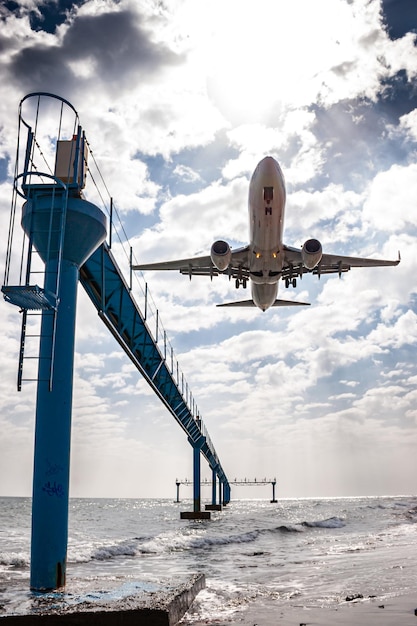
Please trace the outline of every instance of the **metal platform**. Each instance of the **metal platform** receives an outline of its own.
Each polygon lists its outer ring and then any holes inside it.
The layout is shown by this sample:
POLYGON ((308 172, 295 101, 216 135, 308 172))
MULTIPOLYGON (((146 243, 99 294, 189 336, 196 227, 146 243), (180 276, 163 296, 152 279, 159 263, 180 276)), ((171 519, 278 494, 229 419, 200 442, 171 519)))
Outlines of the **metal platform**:
POLYGON ((16 286, 4 285, 1 289, 4 295, 4 299, 8 302, 21 308, 27 310, 56 310, 57 302, 55 296, 37 285, 30 285, 16 286))

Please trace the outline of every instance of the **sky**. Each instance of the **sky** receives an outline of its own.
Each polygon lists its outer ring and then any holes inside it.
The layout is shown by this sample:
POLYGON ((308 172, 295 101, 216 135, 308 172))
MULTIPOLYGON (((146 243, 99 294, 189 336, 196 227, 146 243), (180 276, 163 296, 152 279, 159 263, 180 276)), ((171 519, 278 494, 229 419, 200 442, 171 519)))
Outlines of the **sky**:
MULTIPOLYGON (((17 136, 17 113, 20 100, 32 91, 51 92, 69 100, 76 108, 136 258, 143 263, 207 254, 214 240, 222 237, 235 247, 248 243, 247 193, 250 176, 260 159, 270 154, 280 162, 288 186, 284 242, 299 247, 311 236, 321 240, 324 252, 396 259, 400 250, 402 263, 396 267, 353 270, 341 278, 304 276, 289 296, 312 304, 301 310, 216 308, 216 304, 246 297, 225 278, 186 277, 176 273, 147 273, 144 277, 167 334, 229 480, 277 478, 277 498, 417 493, 417 310, 416 264, 417 260, 417 6, 413 0, 262 0, 243 2, 236 0, 87 0, 76 2, 67 0, 5 1, 0 7, 0 270, 4 268, 17 136)), ((105 328, 80 285, 78 295, 71 463, 71 495, 90 497, 175 497, 175 478, 192 479, 192 451, 186 437, 105 328)), ((0 391, 0 495, 28 496, 31 492, 36 384, 26 382, 21 393, 15 390, 21 318, 17 308, 0 301, 2 340, 0 391)), ((271 498, 270 487, 232 487, 232 498, 271 498)), ((181 497, 192 497, 191 488, 182 487, 181 497)), ((202 459, 202 477, 212 474, 202 459)), ((94 198, 94 189, 86 185, 86 197, 94 198)))

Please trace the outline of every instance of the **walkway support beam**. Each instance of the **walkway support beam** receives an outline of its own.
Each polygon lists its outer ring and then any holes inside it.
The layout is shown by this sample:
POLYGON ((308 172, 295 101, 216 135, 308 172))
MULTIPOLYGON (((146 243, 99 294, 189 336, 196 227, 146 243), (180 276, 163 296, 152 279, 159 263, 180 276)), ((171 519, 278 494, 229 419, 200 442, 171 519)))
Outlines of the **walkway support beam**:
POLYGON ((201 511, 201 451, 206 442, 206 438, 202 436, 196 441, 189 440, 193 448, 193 511, 181 512, 181 519, 210 519, 210 512, 206 511, 201 511))
POLYGON ((212 469, 212 505, 216 505, 217 504, 216 500, 217 488, 217 474, 216 469, 212 469))
POLYGON ((225 482, 223 486, 223 505, 227 505, 230 501, 230 486, 228 482, 225 482))
POLYGON ((200 512, 201 508, 201 487, 200 483, 201 479, 201 445, 194 445, 193 448, 193 509, 194 513, 200 512))
POLYGON ((205 509, 211 511, 220 511, 222 510, 222 506, 220 500, 218 505, 217 503, 217 468, 215 467, 216 468, 212 468, 212 503, 208 505, 205 506, 205 509))
POLYGON ((275 479, 271 482, 272 486, 272 498, 270 502, 273 503, 277 503, 277 501, 275 495, 276 481, 275 479))

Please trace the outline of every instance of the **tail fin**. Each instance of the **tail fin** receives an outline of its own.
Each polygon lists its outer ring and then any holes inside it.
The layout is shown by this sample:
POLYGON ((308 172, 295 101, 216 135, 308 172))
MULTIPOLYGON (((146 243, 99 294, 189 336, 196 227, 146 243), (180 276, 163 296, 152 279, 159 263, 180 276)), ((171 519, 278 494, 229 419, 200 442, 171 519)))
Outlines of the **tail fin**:
MULTIPOLYGON (((242 301, 237 301, 228 303, 224 303, 216 305, 218 307, 257 307, 253 300, 244 300, 242 301)), ((285 300, 277 299, 271 306, 275 307, 282 306, 310 306, 310 303, 300 302, 289 300, 285 300)))

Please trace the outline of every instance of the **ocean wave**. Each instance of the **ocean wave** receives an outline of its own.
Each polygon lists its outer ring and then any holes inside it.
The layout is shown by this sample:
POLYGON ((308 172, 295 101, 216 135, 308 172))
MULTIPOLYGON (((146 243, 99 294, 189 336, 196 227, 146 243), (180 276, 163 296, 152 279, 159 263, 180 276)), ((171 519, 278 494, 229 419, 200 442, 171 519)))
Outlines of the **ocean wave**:
POLYGON ((408 509, 407 510, 404 514, 405 518, 410 522, 416 523, 417 521, 417 506, 413 506, 412 508, 408 509))
POLYGON ((393 505, 396 508, 402 509, 408 507, 413 505, 410 502, 404 501, 403 502, 399 501, 395 501, 393 505))
POLYGON ((390 504, 383 504, 380 503, 376 504, 369 504, 365 507, 372 510, 380 509, 381 510, 386 510, 392 508, 392 505, 390 504))
POLYGON ((298 523, 285 523, 275 527, 265 528, 256 528, 240 533, 216 535, 208 533, 204 534, 174 530, 166 532, 153 536, 128 538, 108 545, 85 546, 77 550, 72 547, 69 560, 73 562, 103 561, 125 557, 145 557, 155 555, 171 554, 175 552, 186 552, 194 550, 202 551, 214 549, 220 546, 246 544, 253 543, 261 536, 272 534, 291 534, 307 532, 316 529, 335 529, 345 527, 345 521, 339 517, 332 517, 327 519, 312 521, 305 521, 298 523))
POLYGON ((163 552, 169 552, 194 550, 208 550, 214 547, 224 545, 249 543, 255 541, 260 533, 259 529, 239 534, 220 536, 194 536, 179 534, 174 534, 160 535, 145 543, 139 547, 139 551, 143 554, 155 554, 163 552))
POLYGON ((0 565, 17 569, 24 568, 29 566, 29 557, 21 553, 7 553, 0 553, 0 565))
POLYGON ((274 529, 274 531, 278 531, 284 533, 289 533, 304 532, 305 529, 303 528, 302 524, 284 524, 286 525, 281 525, 278 527, 274 529))
POLYGON ((136 542, 125 541, 118 544, 117 543, 112 545, 99 547, 92 553, 91 558, 93 560, 97 560, 102 561, 122 556, 129 556, 133 557, 137 555, 138 551, 136 542))
POLYGON ((314 528, 326 528, 330 529, 339 528, 345 527, 346 525, 345 521, 341 518, 336 516, 324 520, 312 521, 308 521, 302 522, 303 526, 314 528))
POLYGON ((202 537, 197 539, 193 539, 190 543, 189 547, 194 548, 206 548, 218 545, 239 544, 252 542, 256 540, 260 533, 259 529, 240 534, 222 537, 202 537))

